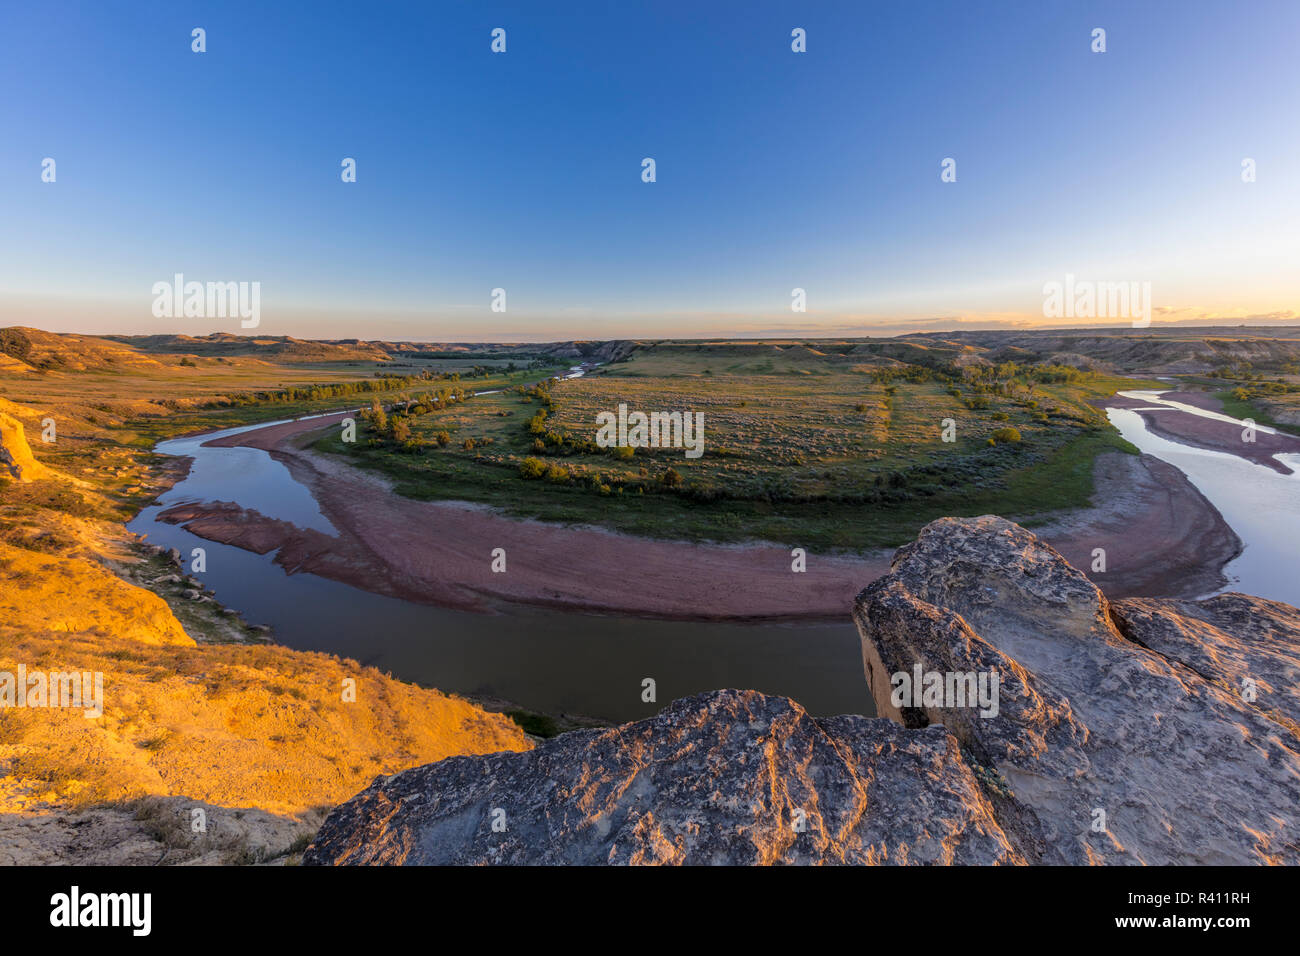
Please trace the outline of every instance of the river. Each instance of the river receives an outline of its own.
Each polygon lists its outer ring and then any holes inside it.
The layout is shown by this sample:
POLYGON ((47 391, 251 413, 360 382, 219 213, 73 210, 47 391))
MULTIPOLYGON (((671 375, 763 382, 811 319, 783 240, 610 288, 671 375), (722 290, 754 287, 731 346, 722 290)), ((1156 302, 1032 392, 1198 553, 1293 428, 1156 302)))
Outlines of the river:
MULTIPOLYGON (((157 452, 192 457, 191 473, 128 526, 156 544, 179 549, 187 559, 194 547, 205 548, 207 570, 201 577, 222 603, 237 609, 252 623, 271 625, 277 641, 295 649, 327 652, 355 659, 406 680, 452 692, 501 698, 533 710, 623 721, 647 717, 678 697, 716 688, 751 688, 796 699, 814 715, 875 714, 863 675, 857 632, 846 615, 843 624, 733 624, 667 621, 568 613, 503 604, 494 615, 453 611, 377 595, 305 573, 288 575, 265 556, 198 538, 180 527, 156 521, 158 512, 181 502, 225 500, 310 528, 335 532, 308 490, 271 456, 258 449, 203 447, 214 437, 263 427, 267 423, 159 443, 157 452), (643 679, 656 682, 656 702, 642 701, 643 679)), ((1140 415, 1130 410, 1110 409, 1111 421, 1133 445, 1182 469, 1247 544, 1243 553, 1226 568, 1235 589, 1300 605, 1300 585, 1292 563, 1295 542, 1300 540, 1300 476, 1285 476, 1236 456, 1184 446, 1150 433, 1140 415)), ((1154 393, 1124 393, 1166 406, 1154 393)))
POLYGON ((155 544, 177 548, 187 560, 195 546, 206 549, 206 572, 199 576, 224 605, 239 610, 250 623, 271 625, 277 642, 299 650, 322 651, 353 658, 405 680, 451 692, 500 698, 534 710, 624 721, 651 716, 673 699, 717 688, 744 688, 793 697, 817 717, 844 713, 875 714, 863 673, 859 640, 846 607, 844 623, 790 624, 735 624, 669 621, 570 613, 503 604, 494 615, 454 611, 377 595, 306 573, 288 575, 265 556, 199 538, 182 528, 156 520, 159 512, 181 502, 231 501, 304 527, 335 533, 310 492, 266 452, 257 449, 203 447, 212 438, 276 424, 263 423, 159 443, 158 453, 192 457, 190 474, 128 525, 155 544), (642 701, 644 678, 656 681, 656 702, 642 701))
MULTIPOLYGON (((1231 583, 1225 588, 1300 606, 1300 577, 1295 568, 1295 556, 1300 537, 1300 455, 1276 456, 1295 470, 1290 476, 1231 454, 1188 446, 1151 433, 1140 414, 1132 409, 1108 409, 1108 417, 1125 438, 1143 451, 1179 467, 1193 484, 1218 510, 1244 543, 1244 552, 1224 569, 1231 583)), ((1119 395, 1150 402, 1150 407, 1177 410, 1247 427, 1244 421, 1160 398, 1161 392, 1131 391, 1119 395)))

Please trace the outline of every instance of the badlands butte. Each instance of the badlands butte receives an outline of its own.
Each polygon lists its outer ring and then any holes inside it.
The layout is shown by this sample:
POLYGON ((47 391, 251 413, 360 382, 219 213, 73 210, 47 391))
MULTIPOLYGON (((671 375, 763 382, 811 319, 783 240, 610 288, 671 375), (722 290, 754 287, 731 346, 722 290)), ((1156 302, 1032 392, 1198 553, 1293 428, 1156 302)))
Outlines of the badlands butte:
POLYGON ((718 862, 1297 863, 1300 612, 1284 604, 1219 591, 1242 542, 1179 470, 1128 445, 1108 423, 1104 408, 1135 406, 1117 391, 1168 390, 1183 403, 1270 425, 1265 443, 1245 448, 1237 428, 1174 410, 1157 416, 1163 436, 1290 469, 1273 455, 1300 452, 1300 329, 1188 328, 943 333, 845 340, 571 342, 531 345, 308 341, 228 335, 99 338, 0 328, 0 671, 103 672, 104 715, 92 721, 71 708, 0 708, 0 861, 13 863, 718 862), (497 702, 473 701, 403 682, 352 660, 288 649, 207 590, 186 556, 164 552, 127 531, 124 523, 186 475, 187 461, 153 453, 160 439, 275 421, 218 441, 268 451, 313 493, 334 535, 221 500, 184 502, 164 514, 200 537, 270 555, 285 573, 311 573, 408 600, 508 616, 515 604, 685 619, 854 619, 861 637, 864 678, 881 717, 814 718, 789 699, 729 688, 671 703, 649 721, 534 738, 497 702), (989 720, 891 703, 888 674, 921 669, 1001 674, 1000 716, 989 720), (703 412, 705 454, 690 460, 677 449, 603 449, 593 442, 597 413, 629 408, 703 412), (492 573, 490 550, 505 542, 510 572, 492 573), (790 574, 794 548, 806 553, 807 573, 790 574), (497 807, 511 820, 504 836, 491 827, 497 807))

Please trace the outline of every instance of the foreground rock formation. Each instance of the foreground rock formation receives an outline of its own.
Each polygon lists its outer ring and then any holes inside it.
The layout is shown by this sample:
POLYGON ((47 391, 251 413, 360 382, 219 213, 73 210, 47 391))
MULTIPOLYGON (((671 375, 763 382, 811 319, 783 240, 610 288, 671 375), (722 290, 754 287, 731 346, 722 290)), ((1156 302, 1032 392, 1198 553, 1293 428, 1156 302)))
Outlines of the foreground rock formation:
POLYGON ((19 420, 8 414, 0 411, 0 475, 21 482, 28 482, 49 476, 48 470, 34 458, 25 436, 23 425, 19 420))
POLYGON ((676 701, 654 718, 604 731, 579 731, 562 735, 528 753, 453 758, 380 780, 330 815, 303 863, 428 864, 502 863, 523 864, 670 863, 684 864, 859 863, 966 863, 1019 862, 1018 855, 994 819, 992 808, 950 734, 939 728, 911 732, 889 721, 852 716, 814 720, 795 702, 750 691, 722 690, 676 701))
POLYGON ((610 730, 567 733, 527 753, 459 757, 382 778, 330 814, 303 860, 312 864, 561 863, 1148 863, 1300 863, 1300 610, 1234 593, 1199 602, 1138 599, 1108 602, 1095 585, 1029 532, 998 517, 936 520, 895 556, 891 572, 859 594, 855 609, 867 678, 883 718, 812 718, 795 702, 750 691, 719 691, 677 701, 654 718, 610 730), (894 674, 915 674, 998 675, 997 709, 896 696, 894 674))
POLYGON ((862 592, 855 606, 866 671, 881 713, 916 729, 942 722, 960 742, 964 756, 1007 782, 1010 796, 996 808, 999 822, 1025 858, 1035 862, 1185 864, 1300 863, 1300 744, 1295 684, 1300 676, 1300 610, 1236 593, 1198 602, 1138 599, 1108 602, 1091 582, 1025 529, 998 518, 936 520, 896 555, 891 573, 862 592), (1000 675, 999 715, 987 720, 968 708, 893 705, 888 676, 920 665, 926 671, 949 673, 993 671, 1000 675))

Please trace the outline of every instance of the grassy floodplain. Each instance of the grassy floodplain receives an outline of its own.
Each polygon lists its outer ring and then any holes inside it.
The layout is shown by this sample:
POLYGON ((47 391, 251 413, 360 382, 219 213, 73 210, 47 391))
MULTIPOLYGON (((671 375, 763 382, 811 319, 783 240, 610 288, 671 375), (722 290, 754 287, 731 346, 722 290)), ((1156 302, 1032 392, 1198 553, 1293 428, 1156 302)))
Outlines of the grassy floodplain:
POLYGON ((435 408, 394 409, 350 446, 331 433, 316 446, 388 475, 400 494, 423 499, 457 499, 492 504, 518 516, 595 525, 647 536, 725 541, 768 540, 816 547, 851 549, 901 544, 933 517, 994 512, 1034 525, 1053 512, 1088 504, 1095 456, 1105 450, 1133 451, 1089 402, 1124 388, 1153 387, 1148 381, 1045 365, 961 363, 952 351, 899 345, 768 343, 658 343, 580 379, 477 397, 435 408), (594 444, 598 413, 615 411, 621 402, 631 410, 702 412, 705 432, 704 456, 688 460, 680 449, 601 449, 594 444), (950 421, 956 441, 943 441, 944 422, 950 421))

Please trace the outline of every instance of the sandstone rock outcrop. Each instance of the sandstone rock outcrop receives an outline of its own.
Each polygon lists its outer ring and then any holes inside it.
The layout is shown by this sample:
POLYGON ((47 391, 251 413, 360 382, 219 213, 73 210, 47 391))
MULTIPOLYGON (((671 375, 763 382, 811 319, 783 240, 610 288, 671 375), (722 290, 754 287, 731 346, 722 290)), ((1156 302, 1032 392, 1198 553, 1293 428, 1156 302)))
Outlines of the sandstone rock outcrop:
POLYGON ((654 718, 603 731, 577 731, 561 735, 526 753, 453 758, 382 779, 331 814, 304 857, 306 864, 586 864, 609 863, 740 864, 803 863, 979 863, 1020 862, 950 734, 939 728, 912 732, 889 721, 847 716, 816 720, 790 699, 725 689, 676 701, 654 718))
POLYGON ((9 478, 21 482, 27 482, 48 476, 48 470, 34 458, 29 445, 26 439, 22 423, 7 413, 0 412, 0 478, 9 478))
POLYGON ((1234 593, 1199 602, 1138 599, 1109 602, 1088 579, 1028 531, 998 517, 934 521, 896 555, 890 573, 865 589, 854 604, 866 675, 882 717, 813 718, 792 701, 751 691, 719 691, 676 702, 651 719, 613 729, 565 734, 528 753, 457 757, 382 779, 331 813, 303 860, 307 863, 1054 863, 1300 863, 1300 739, 1297 735, 1300 610, 1234 593), (998 675, 995 708, 938 697, 895 698, 900 674, 998 675))
POLYGON ((1028 531, 998 517, 976 519, 941 519, 924 528, 917 541, 899 550, 889 574, 864 590, 854 605, 868 677, 881 712, 919 729, 941 722, 960 742, 965 755, 1007 781, 1012 795, 997 811, 1004 830, 1028 838, 1016 847, 1033 862, 1187 864, 1300 863, 1300 739, 1285 714, 1294 711, 1296 678, 1300 673, 1300 610, 1235 593, 1200 602, 1129 599, 1110 603, 1088 579, 1028 531), (994 669, 1001 677, 999 714, 987 720, 970 708, 892 706, 888 676, 919 666, 923 672, 960 673, 994 669), (1246 693, 1239 679, 1254 674, 1256 693, 1246 693))

